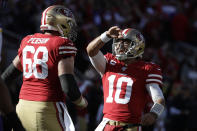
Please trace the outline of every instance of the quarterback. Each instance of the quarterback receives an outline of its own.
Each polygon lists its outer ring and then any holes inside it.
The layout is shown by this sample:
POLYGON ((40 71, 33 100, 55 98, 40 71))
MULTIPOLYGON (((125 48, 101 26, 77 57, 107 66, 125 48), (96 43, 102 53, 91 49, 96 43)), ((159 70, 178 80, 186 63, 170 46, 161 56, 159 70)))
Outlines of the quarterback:
POLYGON ((163 94, 160 88, 162 84, 162 77, 161 68, 157 65, 153 63, 143 61, 141 58, 144 51, 145 45, 145 41, 143 35, 139 31, 135 29, 129 28, 122 30, 119 27, 115 26, 102 34, 89 43, 87 47, 87 52, 89 56, 90 60, 92 64, 102 77, 103 88, 104 96, 104 100, 103 119, 96 129, 96 131, 136 131, 141 131, 141 125, 149 125, 153 124, 164 109, 164 104, 165 102, 163 94), (100 50, 104 45, 106 43, 111 40, 113 39, 112 49, 112 53, 107 53, 104 56, 100 50), (149 94, 154 104, 148 113, 144 114, 143 113, 147 100, 149 94))
POLYGON ((17 113, 24 127, 28 131, 74 131, 75 129, 72 121, 68 113, 67 108, 65 104, 65 95, 67 95, 69 99, 79 107, 84 108, 88 105, 85 99, 81 94, 79 90, 76 82, 74 78, 74 58, 76 54, 77 50, 74 43, 77 35, 76 28, 76 24, 74 16, 70 10, 65 7, 61 5, 55 5, 49 7, 43 11, 42 16, 40 29, 44 32, 42 33, 35 33, 35 34, 26 36, 22 41, 17 55, 10 66, 6 69, 2 75, 2 77, 7 83, 14 77, 23 72, 23 83, 20 91, 19 102, 16 108, 17 113))

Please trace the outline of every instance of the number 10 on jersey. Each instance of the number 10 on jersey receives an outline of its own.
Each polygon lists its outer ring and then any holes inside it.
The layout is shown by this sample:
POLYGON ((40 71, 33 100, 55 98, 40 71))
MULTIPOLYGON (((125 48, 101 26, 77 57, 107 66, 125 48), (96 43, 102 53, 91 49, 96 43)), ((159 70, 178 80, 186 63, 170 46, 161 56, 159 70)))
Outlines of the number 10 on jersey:
POLYGON ((109 94, 106 100, 107 103, 112 103, 113 101, 113 100, 117 103, 122 104, 126 104, 130 101, 132 90, 133 80, 129 77, 119 77, 115 75, 111 75, 108 77, 109 85, 109 94), (126 90, 126 92, 124 98, 120 98, 120 95, 122 90, 126 90), (126 84, 126 89, 123 89, 122 86, 123 82, 127 83, 126 84), (115 98, 113 98, 113 93, 115 88, 117 89, 116 90, 115 94, 115 98), (114 85, 115 81, 117 81, 116 85, 115 86, 114 88, 114 85))

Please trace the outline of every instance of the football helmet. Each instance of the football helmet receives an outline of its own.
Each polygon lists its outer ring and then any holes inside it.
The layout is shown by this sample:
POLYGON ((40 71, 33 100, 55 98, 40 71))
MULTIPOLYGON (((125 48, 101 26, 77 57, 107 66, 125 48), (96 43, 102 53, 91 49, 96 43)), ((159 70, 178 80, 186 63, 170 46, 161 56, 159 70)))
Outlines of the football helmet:
POLYGON ((116 57, 119 60, 126 60, 132 58, 142 57, 142 55, 144 52, 145 44, 145 40, 143 36, 138 30, 130 28, 122 30, 122 34, 123 38, 119 39, 115 38, 113 40, 112 48, 112 52, 116 57))
POLYGON ((42 31, 49 30, 58 31, 61 35, 62 37, 66 37, 71 40, 74 41, 76 40, 77 35, 77 31, 76 29, 77 25, 73 14, 69 9, 62 5, 53 5, 55 6, 50 6, 46 9, 43 11, 41 20, 41 24, 40 28, 42 31))

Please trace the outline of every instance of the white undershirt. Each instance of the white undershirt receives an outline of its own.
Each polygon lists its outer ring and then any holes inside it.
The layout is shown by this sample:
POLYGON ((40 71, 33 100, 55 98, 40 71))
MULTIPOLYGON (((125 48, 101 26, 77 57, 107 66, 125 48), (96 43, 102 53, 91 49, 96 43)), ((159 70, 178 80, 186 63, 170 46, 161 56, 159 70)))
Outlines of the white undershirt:
POLYGON ((102 77, 105 72, 106 64, 106 60, 102 52, 100 51, 99 50, 98 54, 92 57, 89 57, 92 64, 97 71, 102 77))
POLYGON ((146 88, 154 103, 156 103, 158 99, 164 99, 164 98, 161 88, 160 89, 159 84, 155 83, 149 83, 151 84, 148 84, 147 83, 146 88))

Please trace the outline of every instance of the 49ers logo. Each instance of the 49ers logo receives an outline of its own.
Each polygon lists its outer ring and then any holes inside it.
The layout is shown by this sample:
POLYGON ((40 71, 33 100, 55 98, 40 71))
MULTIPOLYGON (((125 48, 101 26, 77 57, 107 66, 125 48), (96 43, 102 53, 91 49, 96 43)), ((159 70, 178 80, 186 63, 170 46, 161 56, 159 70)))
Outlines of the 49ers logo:
POLYGON ((57 11, 56 12, 60 13, 65 16, 67 17, 74 18, 74 16, 72 12, 68 9, 65 9, 59 8, 55 10, 57 11))

